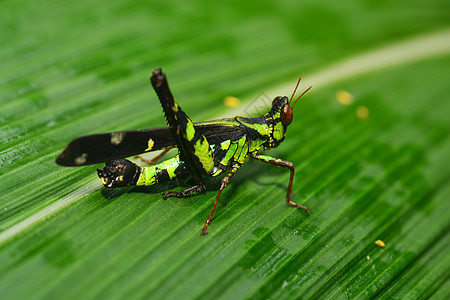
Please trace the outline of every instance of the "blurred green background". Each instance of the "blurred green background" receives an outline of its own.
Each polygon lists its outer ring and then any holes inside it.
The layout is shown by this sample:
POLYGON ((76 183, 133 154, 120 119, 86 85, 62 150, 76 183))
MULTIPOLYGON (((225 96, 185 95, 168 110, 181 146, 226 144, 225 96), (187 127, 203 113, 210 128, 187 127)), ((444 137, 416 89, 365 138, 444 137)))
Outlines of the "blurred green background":
POLYGON ((450 295, 450 183, 450 117, 450 46, 450 1, 225 1, 214 3, 207 1, 71 1, 0 1, 0 299, 191 299, 198 298, 247 299, 385 298, 412 299, 425 298, 448 299, 450 295), (274 96, 290 94, 299 75, 315 86, 295 107, 294 120, 282 145, 266 153, 294 162, 296 169, 292 199, 312 209, 309 217, 285 204, 284 197, 290 172, 256 162, 246 164, 223 193, 207 237, 199 234, 217 193, 217 182, 204 194, 191 198, 162 200, 160 193, 170 187, 105 190, 96 176, 95 167, 65 168, 55 165, 56 156, 72 138, 93 133, 164 126, 165 122, 158 102, 148 80, 152 70, 160 66, 168 76, 171 88, 186 113, 195 121, 244 114, 257 105, 264 114, 274 96), (238 97, 243 103, 237 108, 227 107, 222 100, 228 96, 238 97), (383 249, 373 244, 379 238, 387 244, 383 249), (350 73, 355 64, 359 71, 350 73))

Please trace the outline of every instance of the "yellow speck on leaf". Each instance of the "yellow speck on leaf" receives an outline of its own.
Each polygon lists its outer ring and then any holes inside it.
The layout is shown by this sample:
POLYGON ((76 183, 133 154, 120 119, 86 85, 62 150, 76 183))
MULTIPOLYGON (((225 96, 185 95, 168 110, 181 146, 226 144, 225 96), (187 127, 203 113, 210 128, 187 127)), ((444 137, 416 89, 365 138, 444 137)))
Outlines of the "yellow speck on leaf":
POLYGON ((348 91, 342 90, 338 90, 336 93, 336 100, 343 105, 345 105, 347 106, 353 103, 353 97, 348 91))
POLYGON ((365 106, 359 106, 356 111, 356 114, 358 118, 362 119, 366 119, 368 118, 370 113, 369 114, 369 109, 365 106))
POLYGON ((382 248, 385 247, 385 243, 381 240, 377 240, 376 242, 375 240, 375 243, 377 246, 382 248))
POLYGON ((226 106, 231 107, 236 107, 240 106, 241 102, 239 98, 231 96, 226 96, 223 101, 226 106))

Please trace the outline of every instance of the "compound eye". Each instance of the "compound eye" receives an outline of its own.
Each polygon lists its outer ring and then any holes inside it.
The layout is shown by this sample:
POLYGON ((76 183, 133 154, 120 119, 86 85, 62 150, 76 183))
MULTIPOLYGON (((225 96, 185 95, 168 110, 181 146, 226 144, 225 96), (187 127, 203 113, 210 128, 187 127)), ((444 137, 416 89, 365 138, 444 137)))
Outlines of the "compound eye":
POLYGON ((287 126, 292 122, 293 116, 293 111, 289 104, 285 104, 281 109, 280 117, 282 122, 283 126, 287 126))
POLYGON ((280 96, 276 96, 278 97, 275 97, 272 103, 272 105, 280 99, 284 97, 280 96))

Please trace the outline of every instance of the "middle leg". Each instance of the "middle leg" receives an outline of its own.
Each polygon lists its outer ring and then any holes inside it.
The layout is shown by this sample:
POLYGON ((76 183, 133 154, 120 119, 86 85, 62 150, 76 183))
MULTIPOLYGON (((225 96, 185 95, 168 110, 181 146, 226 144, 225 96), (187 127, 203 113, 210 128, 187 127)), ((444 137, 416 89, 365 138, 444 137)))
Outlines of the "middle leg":
POLYGON ((219 199, 222 191, 228 184, 229 180, 235 175, 241 166, 242 165, 234 165, 232 169, 229 174, 225 176, 222 180, 220 188, 216 198, 214 204, 206 221, 203 227, 202 231, 202 235, 204 235, 208 234, 207 229, 211 221, 211 219, 219 199))

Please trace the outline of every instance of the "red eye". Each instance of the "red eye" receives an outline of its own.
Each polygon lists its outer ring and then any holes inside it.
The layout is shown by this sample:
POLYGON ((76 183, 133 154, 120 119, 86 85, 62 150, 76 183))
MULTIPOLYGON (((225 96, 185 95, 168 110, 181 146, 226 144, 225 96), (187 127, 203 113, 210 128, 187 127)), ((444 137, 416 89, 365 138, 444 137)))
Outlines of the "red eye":
POLYGON ((282 98, 284 98, 282 96, 279 96, 275 97, 272 103, 272 105, 277 101, 282 98))
POLYGON ((293 111, 289 104, 285 104, 281 109, 280 118, 281 116, 281 121, 284 126, 288 126, 292 121, 293 117, 293 111))

